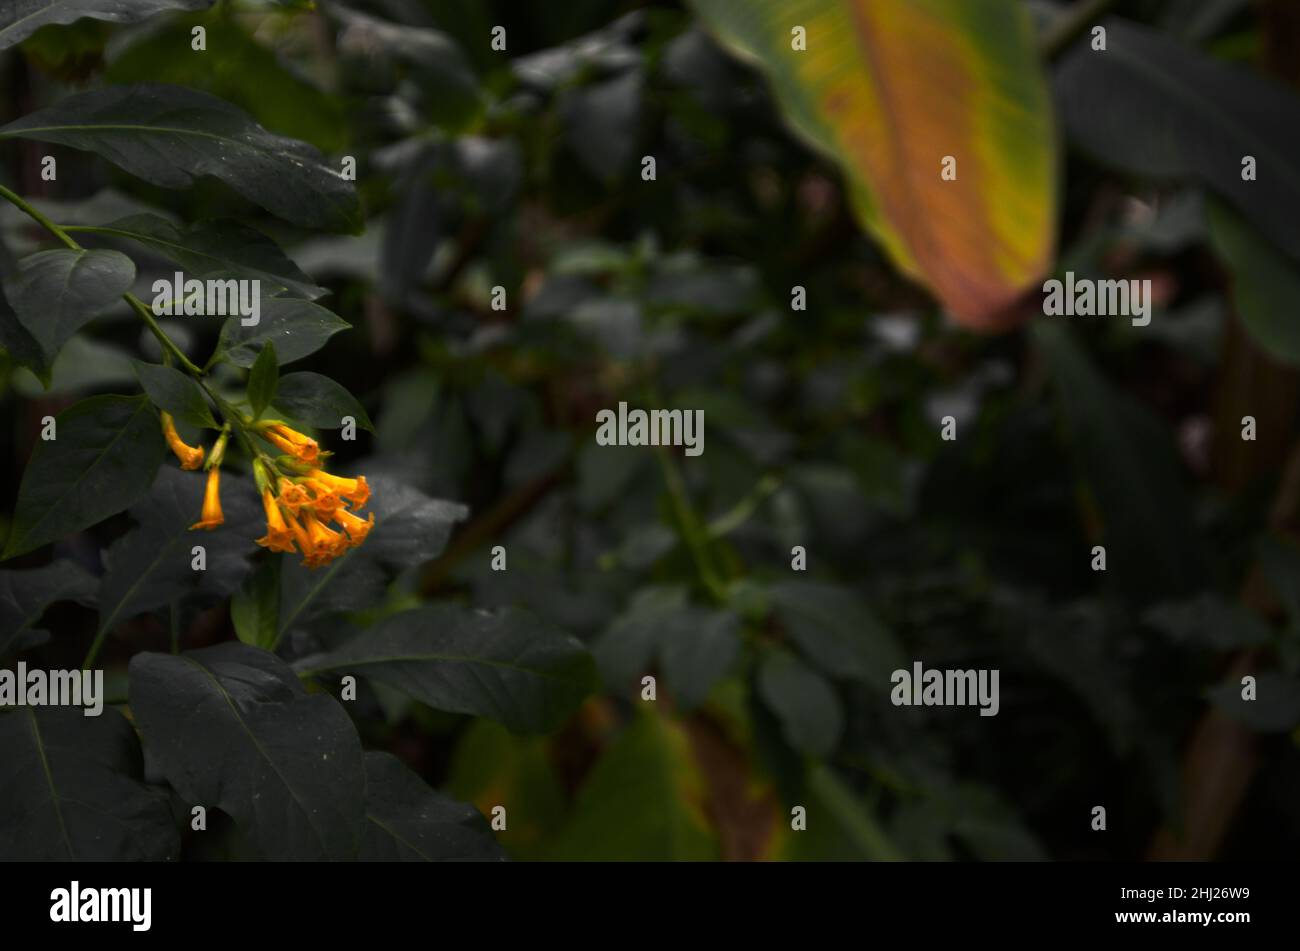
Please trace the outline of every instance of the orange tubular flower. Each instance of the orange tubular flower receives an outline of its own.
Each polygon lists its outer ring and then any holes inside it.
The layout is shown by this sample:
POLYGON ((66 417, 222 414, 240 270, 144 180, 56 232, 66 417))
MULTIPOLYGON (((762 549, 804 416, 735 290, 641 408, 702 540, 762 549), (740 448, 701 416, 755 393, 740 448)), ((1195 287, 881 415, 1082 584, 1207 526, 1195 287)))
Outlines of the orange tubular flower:
POLYGON ((303 564, 313 568, 317 566, 317 552, 310 536, 301 523, 292 515, 286 516, 286 522, 294 539, 298 544, 305 557, 303 564))
POLYGON ((303 485, 282 477, 279 484, 279 500, 291 513, 296 513, 304 506, 311 506, 313 501, 310 494, 303 485))
POLYGON ((277 423, 260 432, 262 438, 273 444, 286 453, 308 464, 315 464, 319 458, 319 447, 317 442, 281 423, 277 423))
POLYGON ((288 526, 271 490, 267 488, 261 494, 267 521, 267 533, 263 538, 257 539, 256 543, 272 551, 287 552, 295 552, 294 535, 288 526))
POLYGON ((176 430, 173 417, 168 412, 161 412, 161 420, 163 433, 167 443, 180 462, 183 470, 197 470, 204 460, 204 448, 190 446, 183 441, 176 430))
POLYGON ((224 516, 221 507, 219 493, 220 467, 214 466, 208 470, 208 477, 206 485, 200 521, 190 526, 191 530, 197 529, 212 530, 224 523, 224 516))
POLYGON ((352 546, 360 545, 365 539, 374 525, 375 517, 372 512, 368 520, 364 520, 349 512, 346 508, 341 507, 332 513, 332 517, 347 533, 351 541, 352 546))
POLYGON ((364 506, 369 497, 369 488, 364 475, 353 479, 336 476, 319 469, 312 469, 307 472, 307 479, 322 484, 334 494, 353 503, 357 508, 364 506))
POLYGON ((316 548, 318 554, 324 557, 326 562, 343 553, 349 546, 346 536, 329 528, 312 513, 308 512, 304 516, 304 524, 316 548))

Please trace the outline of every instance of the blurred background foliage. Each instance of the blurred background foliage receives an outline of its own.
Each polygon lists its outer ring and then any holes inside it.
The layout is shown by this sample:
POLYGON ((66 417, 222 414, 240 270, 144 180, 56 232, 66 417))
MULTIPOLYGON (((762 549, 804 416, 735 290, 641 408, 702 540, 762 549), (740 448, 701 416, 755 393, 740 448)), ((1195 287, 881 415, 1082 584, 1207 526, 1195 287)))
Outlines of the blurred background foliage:
MULTIPOLYGON (((84 154, 60 149, 57 182, 40 180, 41 145, 7 143, 2 176, 69 222, 100 223, 134 210, 249 220, 277 238, 351 325, 309 363, 360 396, 376 429, 332 446, 343 462, 470 508, 438 559, 403 566, 363 610, 315 624, 283 649, 299 656, 426 601, 517 608, 584 641, 597 661, 603 686, 549 734, 519 735, 492 721, 437 712, 389 686, 366 680, 350 710, 368 748, 390 750, 431 783, 480 808, 508 807, 501 843, 517 859, 1073 859, 1294 857, 1300 837, 1300 553, 1297 549, 1300 212, 1300 7, 1285 0, 1137 0, 1115 3, 822 2, 684 5, 613 0, 384 0, 306 3, 240 1, 123 26, 89 19, 41 28, 0 63, 5 122, 88 85, 157 81, 203 89, 243 107, 268 129, 356 159, 366 228, 343 238, 291 231, 211 179, 184 193, 151 188, 84 154), (1149 327, 1121 318, 1044 318, 1036 286, 1066 270, 1093 277, 1151 279, 1156 304, 1149 327), (595 413, 618 404, 705 410, 703 456, 595 445, 595 413), (889 673, 916 660, 930 667, 1001 669, 1001 713, 890 705, 889 673), (811 64, 833 36, 844 96, 789 56, 789 25, 807 21, 811 64), (939 159, 959 156, 957 188, 944 192, 939 159), (1259 700, 1236 700, 1245 672, 1259 676, 1259 700), (1240 157, 1257 156, 1258 181, 1241 182, 1240 157), (1107 52, 1092 51, 1090 28, 1107 24, 1107 52), (195 24, 207 27, 207 53, 189 49, 195 24), (644 674, 659 678, 656 702, 640 699, 644 674), (1107 571, 1091 570, 1093 545, 1107 546, 1107 571), (792 807, 807 808, 807 831, 791 832, 792 807), (1107 831, 1090 829, 1093 806, 1107 807, 1107 831), (509 570, 491 570, 494 545, 505 546, 509 570), (957 441, 940 439, 942 417, 957 419, 957 441), (791 310, 792 287, 806 289, 807 310, 791 310), (806 550, 807 571, 792 571, 792 547, 806 550), (1240 438, 1245 415, 1258 421, 1255 441, 1240 438), (506 51, 491 48, 493 27, 506 27, 506 51)), ((105 315, 59 357, 49 389, 0 357, 0 498, 12 501, 43 417, 92 392, 136 392, 130 356, 154 346, 125 312, 105 315)), ((111 676, 134 650, 210 644, 234 636, 229 602, 195 595, 179 614, 144 615, 119 623, 104 655, 111 676)), ((41 622, 56 636, 33 653, 49 666, 77 666, 96 625, 92 609, 61 602, 41 622)), ((126 516, 54 547, 94 574, 126 516)), ((39 236, 7 206, 0 215, 6 253, 30 251, 39 236)), ((208 331, 175 321, 176 336, 208 331)))

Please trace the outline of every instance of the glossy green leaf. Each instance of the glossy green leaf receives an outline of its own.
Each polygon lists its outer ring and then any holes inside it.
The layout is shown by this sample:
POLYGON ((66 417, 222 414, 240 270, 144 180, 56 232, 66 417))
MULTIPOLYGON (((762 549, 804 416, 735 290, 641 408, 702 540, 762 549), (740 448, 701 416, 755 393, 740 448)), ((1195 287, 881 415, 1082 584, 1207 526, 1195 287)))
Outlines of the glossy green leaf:
POLYGON ((287 374, 280 378, 273 402, 274 407, 293 419, 320 429, 337 429, 343 426, 345 417, 351 417, 360 428, 373 432, 374 427, 364 408, 345 388, 330 378, 317 373, 303 371, 287 374))
POLYGON ((586 649, 576 639, 548 628, 539 620, 519 613, 470 611, 448 605, 435 605, 391 616, 329 654, 309 661, 310 672, 338 671, 359 674, 396 688, 437 709, 488 717, 518 732, 543 732, 554 728, 570 715, 595 685, 594 664, 586 649))
POLYGON ((226 219, 204 221, 182 228, 155 214, 142 213, 118 219, 102 225, 79 225, 66 228, 73 233, 88 233, 133 241, 160 254, 183 268, 187 279, 230 278, 259 281, 262 296, 271 297, 283 292, 288 296, 314 300, 325 295, 326 289, 315 285, 272 239, 257 229, 237 221, 226 219))
POLYGON ((199 427, 219 429, 201 389, 196 381, 187 374, 169 366, 136 362, 134 366, 135 372, 146 394, 155 406, 177 418, 199 427))
POLYGON ((180 10, 192 11, 210 6, 212 0, 7 0, 0 10, 0 51, 20 42, 42 27, 53 24, 70 24, 83 17, 119 23, 131 23, 140 21, 161 13, 180 10))
POLYGON ((198 176, 210 175, 223 181, 237 192, 280 217, 304 227, 354 231, 360 227, 360 210, 355 188, 313 146, 267 132, 240 109, 210 95, 178 86, 144 84, 103 88, 78 94, 0 128, 0 139, 19 137, 60 144, 97 153, 151 184, 172 188, 188 187, 198 176))
POLYGON ((197 89, 232 103, 249 112, 265 129, 306 141, 327 152, 344 149, 349 129, 342 100, 326 94, 301 74, 283 63, 275 51, 252 38, 241 20, 218 9, 210 14, 177 18, 140 36, 111 58, 103 80, 114 85, 146 82, 175 84, 197 89), (176 55, 176 50, 188 50, 195 25, 205 28, 207 49, 219 55, 176 55))
POLYGON ((35 253, 19 261, 16 272, 5 281, 5 294, 19 321, 38 345, 43 359, 42 370, 48 369, 64 344, 84 325, 116 304, 134 281, 135 267, 131 259, 116 251, 59 249, 35 253))
POLYGON ((38 442, 24 473, 15 509, 14 522, 3 554, 8 559, 90 526, 129 507, 147 493, 166 450, 157 415, 145 397, 97 396, 78 403, 56 416, 56 439, 38 442))
POLYGON ((130 701, 150 767, 167 780, 185 802, 219 808, 233 818, 258 852, 270 860, 342 860, 356 858, 364 821, 365 764, 359 740, 351 720, 336 700, 324 694, 308 694, 288 666, 270 653, 235 642, 178 654, 139 653, 130 663, 130 701))
POLYGON ((1028 13, 1021 4, 938 0, 884 3, 873 0, 691 0, 707 28, 731 50, 757 66, 768 79, 788 121, 801 136, 840 164, 848 180, 858 216, 901 270, 929 286, 961 323, 981 330, 1004 326, 1013 304, 1040 281, 1053 259, 1056 210, 1056 153, 1050 102, 1028 13), (956 179, 941 179, 944 158, 956 159, 956 179), (806 30, 806 49, 794 49, 794 26, 806 30))
POLYGON ((330 311, 310 301, 278 298, 268 300, 263 298, 258 323, 246 326, 240 317, 229 318, 223 325, 218 345, 218 353, 235 366, 251 368, 267 342, 273 342, 279 365, 283 366, 316 352, 336 333, 350 328, 349 324, 330 311))

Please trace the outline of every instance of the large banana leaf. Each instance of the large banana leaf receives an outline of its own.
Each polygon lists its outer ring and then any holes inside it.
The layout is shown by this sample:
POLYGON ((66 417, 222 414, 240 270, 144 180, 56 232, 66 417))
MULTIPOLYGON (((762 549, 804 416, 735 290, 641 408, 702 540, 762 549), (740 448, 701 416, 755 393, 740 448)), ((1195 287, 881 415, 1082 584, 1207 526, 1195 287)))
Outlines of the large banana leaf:
POLYGON ((1001 0, 691 0, 708 29, 735 53, 755 63, 769 80, 788 120, 809 142, 836 160, 846 174, 861 222, 878 238, 899 268, 929 287, 962 324, 976 329, 997 329, 1015 318, 1010 306, 1040 280, 1053 256, 1057 164, 1048 90, 1037 57, 1033 31, 1020 2, 1001 0), (940 178, 944 156, 956 158, 956 180, 940 178), (806 30, 806 50, 793 49, 794 27, 806 30))

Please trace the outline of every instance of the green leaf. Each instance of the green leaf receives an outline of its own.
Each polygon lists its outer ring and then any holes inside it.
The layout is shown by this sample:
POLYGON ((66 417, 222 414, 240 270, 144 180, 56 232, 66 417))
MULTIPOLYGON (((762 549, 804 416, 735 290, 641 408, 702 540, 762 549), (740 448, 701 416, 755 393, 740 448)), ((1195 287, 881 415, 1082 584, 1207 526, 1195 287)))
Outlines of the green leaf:
POLYGON ((171 815, 166 790, 144 784, 139 744, 129 721, 114 707, 106 707, 99 716, 87 717, 81 708, 25 706, 0 717, 0 858, 33 861, 66 860, 89 861, 174 861, 179 858, 180 837, 171 815))
POLYGON ((199 519, 206 477, 199 472, 185 472, 170 466, 162 468, 147 498, 131 510, 138 526, 115 541, 105 553, 106 570, 99 590, 100 632, 111 631, 119 622, 182 598, 222 599, 237 589, 249 571, 249 561, 257 549, 253 539, 260 533, 262 509, 248 480, 224 479, 220 491, 226 523, 216 532, 194 532, 188 527, 199 519), (193 567, 193 546, 203 546, 206 569, 197 572, 193 567))
POLYGON ((278 380, 278 364, 273 342, 267 339, 252 366, 247 385, 247 397, 255 418, 260 418, 267 407, 275 397, 278 380))
POLYGON ((277 642, 279 634, 280 582, 280 571, 284 561, 278 557, 269 557, 262 562, 231 599, 230 606, 231 621, 241 642, 271 651, 277 642))
POLYGON ((119 23, 134 23, 164 12, 178 10, 192 11, 210 6, 212 0, 9 0, 0 14, 0 51, 23 41, 41 27, 52 24, 70 24, 83 17, 119 23))
POLYGON ((0 239, 0 344, 19 365, 29 368, 40 378, 43 385, 48 386, 52 372, 47 366, 40 344, 19 319, 9 301, 4 289, 17 273, 17 265, 4 242, 0 239))
POLYGON ((349 324, 330 311, 310 301, 279 298, 262 301, 258 324, 245 326, 239 317, 230 318, 223 325, 218 344, 217 354, 239 367, 250 368, 268 341, 274 343, 279 364, 283 366, 316 352, 336 333, 350 328, 349 324))
POLYGON ((144 397, 96 396, 76 404, 56 417, 56 439, 38 443, 22 477, 12 528, 2 557, 12 557, 93 525, 129 507, 148 491, 166 450, 156 413, 144 397))
POLYGON ((612 689, 622 690, 648 672, 657 659, 680 709, 690 710, 702 704, 712 688, 732 667, 740 651, 739 617, 731 611, 700 608, 687 604, 684 588, 674 587, 650 587, 638 592, 627 609, 592 646, 605 683, 612 689))
POLYGON ((369 480, 372 490, 369 507, 375 516, 375 526, 363 544, 323 568, 311 570, 292 560, 283 566, 280 628, 282 632, 309 625, 327 615, 372 606, 380 599, 394 575, 437 557, 443 551, 453 526, 469 513, 465 506, 430 498, 414 488, 384 477, 369 480))
POLYGON ((557 860, 612 861, 706 861, 718 858, 718 839, 703 810, 705 790, 683 728, 654 712, 639 712, 595 765, 579 791, 570 822, 563 831, 552 858, 557 860))
POLYGON ((0 658, 45 643, 50 633, 34 626, 49 606, 56 602, 70 600, 85 604, 94 603, 97 580, 71 560, 61 560, 41 568, 23 571, 0 570, 0 658))
POLYGON ((133 363, 135 371, 146 394, 154 405, 175 417, 198 427, 220 429, 197 382, 186 373, 167 366, 137 362, 133 363))
POLYGON ((541 621, 513 611, 494 613, 471 611, 448 605, 435 605, 391 616, 332 652, 304 663, 313 674, 329 671, 354 672, 396 688, 437 709, 492 718, 517 732, 545 732, 561 724, 595 687, 595 666, 587 650, 575 638, 544 627, 541 621))
POLYGON ((1147 604, 1191 594, 1207 586, 1207 558, 1195 530, 1193 514, 1176 448, 1164 427, 1144 406, 1112 388, 1093 366, 1063 324, 1047 321, 1034 324, 1033 335, 1044 354, 1055 384, 1077 463, 1096 502, 1103 525, 1102 543, 1107 547, 1107 577, 1115 580, 1134 603, 1147 604))
POLYGON ((1300 150, 1300 101, 1292 90, 1264 77, 1219 62, 1192 47, 1134 23, 1111 17, 1104 22, 1107 32, 1107 51, 1096 52, 1083 42, 1063 60, 1055 76, 1056 99, 1067 134, 1086 151, 1129 172, 1162 179, 1191 178, 1216 192, 1245 214, 1251 224, 1291 256, 1300 259, 1300 174, 1293 158, 1300 150), (1257 160, 1257 180, 1242 180, 1242 157, 1249 155, 1257 160))
POLYGON ((280 217, 304 227, 356 232, 362 223, 356 189, 311 145, 268 133, 239 108, 201 92, 177 86, 144 84, 133 86, 112 86, 75 95, 0 128, 0 138, 23 137, 95 152, 138 177, 161 187, 184 188, 203 175, 217 177, 246 198, 280 217))
POLYGON ((5 293, 19 321, 39 347, 43 361, 40 371, 48 370, 61 348, 81 327, 113 306, 132 285, 135 275, 135 267, 131 259, 117 251, 59 249, 36 253, 20 260, 16 272, 5 281, 5 293))
POLYGON ((317 373, 303 371, 281 376, 273 402, 275 407, 294 419, 320 429, 337 429, 342 427, 344 417, 351 416, 362 429, 374 432, 374 427, 364 408, 345 388, 330 378, 317 373))
POLYGON ((791 639, 809 659, 830 676, 852 678, 872 685, 881 690, 887 690, 891 673, 903 665, 902 654, 894 636, 861 601, 857 595, 845 588, 817 582, 790 581, 773 585, 768 591, 774 608, 791 639))
POLYGON ((210 14, 172 19, 160 28, 141 35, 114 56, 104 74, 104 83, 116 85, 147 82, 172 84, 201 90, 246 109, 263 127, 311 143, 328 152, 346 147, 349 129, 343 97, 329 96, 293 69, 283 66, 276 52, 251 37, 239 19, 218 10, 210 14), (218 55, 175 55, 177 50, 189 51, 192 28, 201 24, 206 32, 207 48, 218 55))
POLYGON ((366 784, 366 823, 358 859, 364 861, 504 860, 505 856, 483 816, 471 806, 453 800, 434 791, 393 755, 381 752, 368 752, 365 756, 366 784))
POLYGON ((151 769, 166 779, 185 802, 215 807, 231 816, 258 851, 269 860, 342 860, 356 858, 364 821, 365 766, 359 739, 350 719, 335 699, 323 694, 308 694, 291 670, 273 654, 242 644, 229 642, 179 655, 140 653, 133 658, 129 667, 131 705, 151 769))
POLYGON ((681 711, 690 711, 704 703, 714 685, 731 670, 741 650, 740 617, 730 611, 695 608, 684 613, 679 623, 664 631, 660 652, 664 675, 681 711))
POLYGON ((157 214, 142 213, 115 220, 106 224, 70 226, 64 230, 128 239, 149 248, 181 266, 190 278, 205 280, 209 278, 229 278, 260 281, 263 297, 271 297, 284 292, 289 296, 314 300, 328 293, 326 289, 315 285, 273 240, 257 229, 237 221, 225 219, 198 222, 183 230, 157 214))
POLYGON ((928 285, 962 324, 986 330, 1004 325, 1021 295, 1036 285, 1052 260, 1056 212, 1056 146, 1049 96, 1029 15, 1022 4, 935 0, 883 4, 874 0, 802 0, 794 7, 786 0, 691 0, 705 26, 730 49, 762 70, 794 131, 844 168, 859 220, 874 234, 900 270, 928 285), (793 49, 792 27, 806 28, 806 50, 793 49), (955 179, 940 178, 945 156, 956 159, 955 179))
POLYGON ((1292 365, 1300 365, 1300 321, 1295 320, 1290 308, 1300 297, 1300 268, 1252 229, 1244 219, 1218 201, 1208 201, 1207 209, 1212 244, 1232 273, 1232 293, 1237 312, 1253 339, 1276 360, 1292 365))
POLYGON ((765 657, 759 670, 757 681, 758 691, 764 702, 779 717, 786 740, 794 749, 815 757, 825 757, 835 749, 843 731, 843 713, 840 702, 828 681, 806 666, 793 655, 783 650, 774 650, 765 657))

